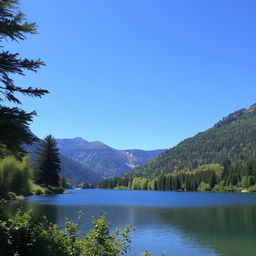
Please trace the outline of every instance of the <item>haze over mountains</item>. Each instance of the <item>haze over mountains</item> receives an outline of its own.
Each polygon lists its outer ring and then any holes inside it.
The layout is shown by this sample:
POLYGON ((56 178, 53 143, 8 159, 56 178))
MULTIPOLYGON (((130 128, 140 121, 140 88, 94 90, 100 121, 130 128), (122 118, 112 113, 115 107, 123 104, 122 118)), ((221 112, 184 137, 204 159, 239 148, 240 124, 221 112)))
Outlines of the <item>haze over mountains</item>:
POLYGON ((99 141, 88 142, 84 139, 80 137, 77 137, 73 139, 58 139, 56 140, 61 153, 67 157, 72 159, 86 166, 95 172, 99 176, 102 178, 110 178, 121 175, 129 171, 133 168, 140 165, 145 163, 157 157, 157 156, 165 151, 165 149, 153 150, 148 151, 135 149, 123 150, 118 150, 111 147, 99 141))

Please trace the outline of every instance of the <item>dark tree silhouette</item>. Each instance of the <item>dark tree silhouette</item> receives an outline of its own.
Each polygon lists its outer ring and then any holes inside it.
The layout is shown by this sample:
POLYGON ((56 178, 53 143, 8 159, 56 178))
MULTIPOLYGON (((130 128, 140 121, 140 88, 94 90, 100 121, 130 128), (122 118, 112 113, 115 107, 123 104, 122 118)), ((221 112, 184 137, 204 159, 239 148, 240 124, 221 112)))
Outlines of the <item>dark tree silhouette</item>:
MULTIPOLYGON (((18 53, 12 53, 5 49, 2 42, 8 40, 17 42, 21 40, 25 40, 27 34, 36 34, 36 24, 27 22, 24 13, 21 12, 19 8, 19 0, 0 0, 0 47, 2 50, 0 53, 0 102, 1 104, 4 100, 19 104, 21 104, 21 102, 17 95, 17 93, 34 97, 40 97, 47 93, 47 90, 28 86, 24 88, 16 84, 13 79, 14 74, 24 76, 26 71, 31 71, 36 72, 45 63, 39 59, 33 60, 25 58, 21 58, 18 53)), ((9 150, 14 154, 18 153, 13 150, 22 152, 22 143, 28 144, 34 139, 28 131, 28 126, 36 112, 27 113, 21 109, 14 107, 15 108, 6 107, 0 104, 0 116, 1 120, 0 125, 0 144, 4 144, 8 150, 9 150), (8 130, 10 126, 12 129, 8 130)))
POLYGON ((36 168, 35 177, 35 181, 37 184, 49 186, 49 185, 58 186, 59 184, 59 173, 61 166, 61 162, 59 156, 59 151, 57 147, 57 143, 53 137, 52 135, 48 135, 42 142, 37 150, 37 155, 38 155, 35 161, 35 170, 36 168))

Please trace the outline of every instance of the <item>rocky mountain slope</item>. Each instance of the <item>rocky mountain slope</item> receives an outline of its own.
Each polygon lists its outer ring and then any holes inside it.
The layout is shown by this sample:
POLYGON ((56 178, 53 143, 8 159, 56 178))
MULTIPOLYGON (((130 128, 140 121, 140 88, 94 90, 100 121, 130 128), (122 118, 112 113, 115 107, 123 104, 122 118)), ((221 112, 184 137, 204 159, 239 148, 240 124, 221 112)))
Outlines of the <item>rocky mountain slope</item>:
POLYGON ((117 150, 101 142, 97 141, 89 142, 80 137, 77 137, 73 139, 57 139, 58 145, 61 153, 66 156, 74 160, 83 164, 91 169, 98 175, 103 178, 110 178, 121 175, 129 171, 133 168, 140 165, 145 163, 155 158, 166 150, 153 150, 149 151, 133 149, 127 150, 117 150))

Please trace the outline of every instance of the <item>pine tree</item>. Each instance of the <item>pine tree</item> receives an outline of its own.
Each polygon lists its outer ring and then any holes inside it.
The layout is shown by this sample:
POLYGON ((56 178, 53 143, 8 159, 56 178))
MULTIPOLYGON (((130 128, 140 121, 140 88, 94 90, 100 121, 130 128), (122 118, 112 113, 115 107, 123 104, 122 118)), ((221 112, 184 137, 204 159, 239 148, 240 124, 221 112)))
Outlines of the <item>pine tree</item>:
POLYGON ((67 181, 65 177, 66 176, 60 176, 59 179, 59 186, 63 188, 64 190, 67 186, 67 181))
MULTIPOLYGON (((4 48, 3 41, 9 40, 11 41, 18 42, 26 39, 27 34, 36 34, 36 24, 27 22, 24 13, 21 12, 19 8, 19 0, 0 0, 0 47, 2 50, 0 53, 0 101, 1 103, 5 100, 15 103, 21 104, 21 102, 17 95, 17 93, 34 97, 40 97, 49 92, 48 91, 40 88, 33 88, 30 86, 24 88, 16 85, 13 79, 13 75, 18 75, 25 76, 25 71, 31 71, 36 72, 45 63, 39 59, 37 60, 33 60, 25 58, 21 58, 18 53, 12 53, 4 48)), ((0 144, 4 144, 8 150, 15 154, 18 152, 22 152, 22 144, 29 144, 34 139, 28 131, 28 126, 36 112, 27 113, 20 108, 12 107, 14 108, 6 107, 0 104, 0 144)))
POLYGON ((57 186, 59 185, 59 172, 61 167, 60 163, 61 163, 59 156, 59 151, 57 147, 57 143, 55 139, 54 139, 52 135, 48 135, 42 142, 37 150, 37 155, 38 155, 35 161, 35 170, 36 168, 35 177, 35 182, 38 184, 48 186, 50 185, 57 186))

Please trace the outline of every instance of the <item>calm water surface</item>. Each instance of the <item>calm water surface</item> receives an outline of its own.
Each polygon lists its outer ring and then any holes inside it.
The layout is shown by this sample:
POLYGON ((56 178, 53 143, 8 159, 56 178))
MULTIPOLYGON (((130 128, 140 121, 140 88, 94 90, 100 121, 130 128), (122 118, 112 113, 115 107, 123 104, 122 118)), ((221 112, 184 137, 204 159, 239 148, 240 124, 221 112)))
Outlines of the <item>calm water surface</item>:
POLYGON ((107 219, 111 224, 111 231, 117 226, 123 227, 128 224, 136 226, 136 230, 132 234, 132 243, 134 247, 132 251, 137 255, 147 249, 155 256, 161 255, 164 251, 165 255, 182 256, 186 255, 197 256, 213 256, 217 255, 234 256, 252 256, 256 255, 256 194, 215 193, 171 192, 143 191, 101 190, 69 190, 68 194, 49 196, 36 196, 30 197, 23 201, 10 202, 8 206, 8 211, 15 211, 18 207, 22 207, 27 210, 32 209, 34 214, 41 215, 46 215, 51 221, 63 226, 65 217, 69 217, 76 221, 77 211, 82 209, 85 213, 85 226, 83 227, 85 231, 89 230, 91 227, 90 221, 92 216, 99 217, 102 211, 107 211, 107 219))

